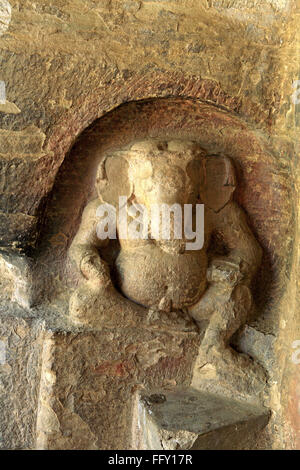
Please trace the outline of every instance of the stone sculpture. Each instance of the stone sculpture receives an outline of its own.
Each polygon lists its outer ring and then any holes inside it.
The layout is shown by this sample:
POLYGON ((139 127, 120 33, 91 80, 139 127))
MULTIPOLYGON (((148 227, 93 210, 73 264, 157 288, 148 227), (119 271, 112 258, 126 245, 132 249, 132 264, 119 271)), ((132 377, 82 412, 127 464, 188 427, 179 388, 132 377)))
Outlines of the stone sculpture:
MULTIPOLYGON (((177 328, 186 331, 198 328, 203 335, 201 348, 207 358, 211 354, 232 355, 228 342, 237 329, 245 323, 252 304, 251 282, 261 262, 262 250, 248 226, 245 213, 233 199, 233 194, 237 184, 234 167, 230 158, 226 156, 207 155, 198 144, 188 141, 174 141, 162 142, 149 140, 136 143, 129 148, 107 156, 99 163, 96 185, 99 197, 89 202, 83 213, 80 227, 70 248, 70 256, 75 261, 85 280, 73 294, 70 303, 70 315, 75 323, 95 328, 106 326, 160 328, 177 328), (150 210, 154 204, 164 204, 170 208, 174 203, 182 207, 186 204, 192 204, 194 217, 196 204, 204 204, 204 239, 202 249, 186 249, 187 239, 177 239, 173 230, 168 240, 152 232, 150 221, 146 228, 146 237, 138 239, 100 239, 97 235, 97 225, 99 221, 96 212, 100 204, 107 203, 119 210, 118 205, 120 195, 135 206, 142 205, 150 210)), ((120 228, 117 224, 117 234, 120 228)))

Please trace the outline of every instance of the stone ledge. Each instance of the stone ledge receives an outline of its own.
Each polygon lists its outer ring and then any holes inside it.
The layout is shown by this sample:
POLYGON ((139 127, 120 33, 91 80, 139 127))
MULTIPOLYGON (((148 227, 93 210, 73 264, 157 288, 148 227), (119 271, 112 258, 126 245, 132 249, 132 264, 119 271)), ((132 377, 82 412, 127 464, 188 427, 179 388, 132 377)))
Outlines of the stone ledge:
POLYGON ((205 392, 200 392, 191 388, 187 388, 146 395, 141 394, 137 399, 135 414, 135 443, 138 449, 145 450, 181 450, 185 449, 198 450, 227 450, 250 449, 254 447, 258 432, 266 426, 269 420, 270 412, 265 408, 251 405, 205 392))
POLYGON ((191 379, 191 366, 198 350, 198 335, 194 333, 163 332, 144 330, 136 328, 108 328, 98 331, 71 329, 71 325, 64 327, 60 319, 45 321, 38 318, 24 318, 13 316, 1 315, 0 330, 0 340, 6 344, 6 361, 0 367, 0 378, 5 384, 1 398, 5 407, 0 406, 2 439, 0 447, 6 449, 18 448, 59 449, 129 449, 132 444, 130 435, 132 408, 136 390, 164 386, 177 383, 181 386, 187 386, 191 379), (13 410, 24 410, 18 418, 12 418, 11 411, 13 403, 13 410), (6 423, 10 423, 6 431, 6 423))

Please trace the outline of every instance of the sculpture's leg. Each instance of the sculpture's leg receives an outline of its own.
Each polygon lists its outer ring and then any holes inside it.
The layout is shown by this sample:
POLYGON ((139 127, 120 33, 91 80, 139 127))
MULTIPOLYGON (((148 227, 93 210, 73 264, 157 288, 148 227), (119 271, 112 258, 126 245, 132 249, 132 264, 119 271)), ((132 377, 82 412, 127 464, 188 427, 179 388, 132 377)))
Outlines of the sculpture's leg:
POLYGON ((71 319, 76 325, 86 326, 97 329, 106 326, 133 327, 141 323, 145 315, 146 309, 138 305, 131 302, 116 291, 112 285, 102 288, 90 281, 84 281, 81 285, 72 295, 70 299, 69 310, 71 319))
POLYGON ((223 303, 218 302, 210 319, 200 348, 209 355, 211 348, 224 352, 228 350, 230 340, 233 335, 238 329, 242 325, 246 322, 247 316, 251 306, 252 300, 250 291, 247 286, 242 285, 234 288, 228 299, 224 298, 223 303))
POLYGON ((266 373, 262 366, 256 362, 249 356, 245 354, 236 352, 230 345, 230 341, 234 333, 246 322, 247 316, 251 307, 251 294, 248 286, 240 285, 231 290, 223 289, 223 295, 219 285, 219 293, 217 296, 217 287, 211 291, 208 290, 207 295, 212 295, 212 297, 204 299, 204 306, 201 311, 201 299, 198 305, 192 309, 195 316, 199 319, 204 318, 205 314, 209 313, 207 306, 215 307, 210 313, 210 317, 199 349, 199 353, 195 365, 192 383, 195 388, 203 389, 213 387, 218 388, 223 391, 233 386, 235 390, 243 394, 252 394, 256 390, 261 390, 266 382, 266 373))
POLYGON ((91 281, 84 281, 78 289, 71 295, 69 307, 70 317, 73 322, 79 326, 84 326, 96 329, 100 329, 103 327, 116 327, 126 328, 135 327, 151 329, 186 331, 197 331, 197 327, 188 315, 180 315, 176 312, 162 312, 156 309, 150 309, 137 304, 131 301, 118 292, 112 284, 102 287, 91 281))
POLYGON ((198 304, 189 309, 189 312, 198 323, 205 319, 209 321, 200 347, 198 364, 200 365, 208 362, 216 364, 218 369, 234 363, 235 367, 245 368, 246 367, 257 369, 257 365, 246 355, 238 353, 231 348, 229 344, 233 335, 246 321, 252 303, 252 299, 250 289, 244 285, 240 285, 232 289, 225 289, 215 284, 210 286, 206 293, 198 304))

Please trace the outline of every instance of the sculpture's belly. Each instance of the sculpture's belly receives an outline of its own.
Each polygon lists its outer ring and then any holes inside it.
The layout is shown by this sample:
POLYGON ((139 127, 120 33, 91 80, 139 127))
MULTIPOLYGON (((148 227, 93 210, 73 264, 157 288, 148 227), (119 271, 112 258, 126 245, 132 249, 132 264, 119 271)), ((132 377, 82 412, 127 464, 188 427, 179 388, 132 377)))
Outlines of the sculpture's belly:
POLYGON ((149 307, 158 305, 163 298, 169 299, 172 304, 172 308, 177 309, 196 303, 206 288, 206 278, 207 260, 204 250, 199 252, 193 251, 186 252, 182 254, 169 254, 155 246, 150 245, 139 247, 135 250, 121 251, 116 261, 117 282, 120 289, 126 297, 138 303, 149 307))

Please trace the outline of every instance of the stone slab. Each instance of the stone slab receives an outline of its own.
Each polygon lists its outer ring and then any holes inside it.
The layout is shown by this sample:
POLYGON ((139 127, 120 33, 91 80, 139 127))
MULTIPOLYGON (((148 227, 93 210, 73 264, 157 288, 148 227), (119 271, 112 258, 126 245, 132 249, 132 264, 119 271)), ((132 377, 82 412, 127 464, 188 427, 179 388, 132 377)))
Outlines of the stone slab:
POLYGON ((170 391, 165 391, 148 395, 141 395, 137 400, 136 444, 138 448, 152 450, 207 449, 211 450, 228 449, 241 449, 254 447, 258 432, 266 426, 269 420, 269 412, 266 408, 251 405, 204 392, 197 391, 191 388, 181 388, 170 391))

